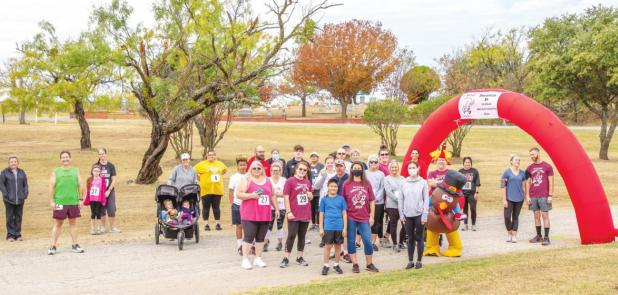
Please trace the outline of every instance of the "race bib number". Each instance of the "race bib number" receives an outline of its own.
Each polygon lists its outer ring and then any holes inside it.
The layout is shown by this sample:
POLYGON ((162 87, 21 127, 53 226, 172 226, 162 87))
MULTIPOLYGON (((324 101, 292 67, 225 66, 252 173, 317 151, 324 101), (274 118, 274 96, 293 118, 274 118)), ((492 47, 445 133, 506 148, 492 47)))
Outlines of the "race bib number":
POLYGON ((299 206, 303 206, 308 204, 308 198, 307 194, 301 194, 297 195, 297 203, 299 206))
POLYGON ((57 204, 56 206, 55 204, 55 210, 63 210, 63 205, 61 205, 57 204))
POLYGON ((472 185, 471 182, 466 182, 462 189, 465 190, 471 190, 472 185))
POLYGON ((90 191, 90 195, 93 196, 99 196, 100 191, 99 187, 91 187, 90 191))
POLYGON ((258 204, 264 206, 270 206, 270 197, 267 195, 260 195, 258 199, 258 204))
POLYGON ((220 182, 221 178, 220 179, 220 175, 216 174, 212 174, 214 175, 211 175, 211 181, 214 182, 220 182))

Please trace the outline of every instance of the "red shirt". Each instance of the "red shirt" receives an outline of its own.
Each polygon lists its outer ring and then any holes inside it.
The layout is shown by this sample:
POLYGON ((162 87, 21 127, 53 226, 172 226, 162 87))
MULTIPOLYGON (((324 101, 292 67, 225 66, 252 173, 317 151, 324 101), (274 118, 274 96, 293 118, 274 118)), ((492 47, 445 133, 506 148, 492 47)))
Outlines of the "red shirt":
POLYGON ((370 214, 370 203, 375 200, 374 192, 369 181, 361 182, 350 181, 345 184, 342 191, 342 195, 346 201, 348 209, 348 219, 358 222, 369 222, 370 214))
MULTIPOLYGON (((265 171, 264 171, 267 177, 269 177, 271 176, 270 171, 270 163, 269 163, 265 160, 261 160, 260 162, 263 166, 265 171)), ((250 172, 248 171, 253 161, 256 159, 255 156, 253 156, 248 160, 247 165, 247 171, 245 172, 250 172)))

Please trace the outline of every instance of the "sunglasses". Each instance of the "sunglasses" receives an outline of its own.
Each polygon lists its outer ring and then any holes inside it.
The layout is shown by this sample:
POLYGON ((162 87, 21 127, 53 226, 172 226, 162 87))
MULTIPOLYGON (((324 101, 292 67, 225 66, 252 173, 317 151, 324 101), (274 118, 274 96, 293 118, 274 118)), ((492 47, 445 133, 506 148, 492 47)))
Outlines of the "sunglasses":
POLYGON ((302 168, 298 168, 299 171, 303 172, 307 172, 307 169, 302 168))
POLYGON ((345 153, 337 153, 337 155, 345 155, 345 153))
POLYGON ((387 156, 390 154, 386 153, 381 153, 380 156, 387 156))
POLYGON ((377 161, 369 161, 370 164, 376 164, 379 162, 377 161))
POLYGON ((262 170, 262 168, 260 167, 253 167, 252 170, 262 170))

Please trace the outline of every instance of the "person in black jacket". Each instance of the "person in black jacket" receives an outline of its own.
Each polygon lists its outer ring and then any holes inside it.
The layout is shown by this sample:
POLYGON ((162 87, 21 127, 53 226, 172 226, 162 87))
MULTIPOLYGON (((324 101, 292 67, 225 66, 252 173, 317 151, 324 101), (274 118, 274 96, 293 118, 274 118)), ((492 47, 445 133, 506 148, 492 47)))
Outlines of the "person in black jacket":
POLYGON ((9 165, 10 166, 0 172, 0 191, 2 192, 6 213, 6 218, 7 234, 6 239, 11 242, 16 241, 22 241, 21 228, 23 212, 23 208, 25 200, 28 196, 28 187, 26 172, 18 167, 19 163, 17 156, 9 156, 9 165))

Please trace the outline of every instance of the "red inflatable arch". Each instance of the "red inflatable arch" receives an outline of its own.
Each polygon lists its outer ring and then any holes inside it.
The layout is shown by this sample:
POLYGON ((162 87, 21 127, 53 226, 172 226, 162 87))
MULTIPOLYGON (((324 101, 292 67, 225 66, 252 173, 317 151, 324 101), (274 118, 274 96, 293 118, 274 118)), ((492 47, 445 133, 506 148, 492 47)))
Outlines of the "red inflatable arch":
POLYGON ((614 226, 609 204, 601 182, 591 161, 574 135, 553 112, 525 95, 500 89, 479 89, 451 99, 429 116, 413 138, 403 162, 402 175, 407 176, 406 166, 410 159, 410 154, 413 148, 419 148, 421 164, 425 166, 421 171, 426 171, 431 159, 429 153, 434 150, 461 124, 484 118, 499 118, 507 120, 516 125, 534 138, 550 157, 563 179, 575 209, 582 244, 608 243, 613 242, 618 233, 614 226))

